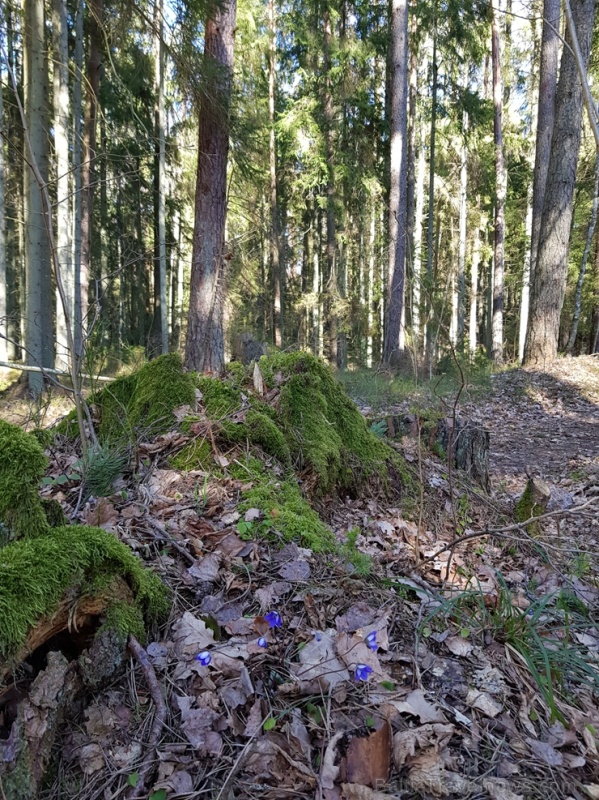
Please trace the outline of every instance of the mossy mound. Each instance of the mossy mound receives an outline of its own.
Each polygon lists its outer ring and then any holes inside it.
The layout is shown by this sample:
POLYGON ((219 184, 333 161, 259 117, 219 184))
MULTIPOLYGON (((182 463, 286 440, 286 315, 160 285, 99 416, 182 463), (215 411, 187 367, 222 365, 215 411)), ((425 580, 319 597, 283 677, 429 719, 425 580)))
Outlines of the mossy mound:
MULTIPOLYGON (((0 659, 7 660, 23 645, 31 628, 44 617, 53 612, 67 591, 77 591, 77 596, 91 596, 107 586, 116 575, 126 580, 132 590, 137 608, 149 619, 155 619, 168 612, 168 602, 165 588, 157 576, 146 570, 137 557, 111 534, 101 529, 87 526, 66 526, 52 531, 33 540, 25 539, 12 542, 0 551, 0 659)), ((139 618, 133 609, 128 619, 134 621, 139 618)), ((136 623, 135 632, 139 635, 139 627, 136 623)))
MULTIPOLYGON (((89 402, 97 419, 96 430, 100 443, 121 444, 134 441, 141 436, 147 438, 167 431, 174 424, 173 409, 195 402, 195 382, 192 374, 184 372, 181 357, 176 352, 159 357, 147 363, 131 374, 117 378, 103 389, 93 395, 89 402)), ((78 435, 76 415, 72 412, 56 426, 56 432, 70 436, 78 435)))
POLYGON ((16 425, 0 420, 0 522, 6 525, 17 538, 23 536, 36 536, 46 532, 49 526, 38 493, 39 483, 44 474, 48 463, 41 446, 34 436, 23 431, 16 425))

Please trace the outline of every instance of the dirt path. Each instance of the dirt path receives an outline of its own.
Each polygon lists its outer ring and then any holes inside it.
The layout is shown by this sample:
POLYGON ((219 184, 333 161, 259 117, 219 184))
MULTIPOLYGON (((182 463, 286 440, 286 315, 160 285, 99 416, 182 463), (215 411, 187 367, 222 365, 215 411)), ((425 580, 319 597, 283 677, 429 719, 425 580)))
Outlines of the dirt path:
POLYGON ((548 366, 545 371, 520 369, 507 371, 493 376, 493 392, 481 403, 468 403, 463 410, 472 419, 487 428, 491 434, 490 470, 493 484, 531 471, 556 484, 599 470, 599 357, 584 356, 577 358, 561 359, 548 366))

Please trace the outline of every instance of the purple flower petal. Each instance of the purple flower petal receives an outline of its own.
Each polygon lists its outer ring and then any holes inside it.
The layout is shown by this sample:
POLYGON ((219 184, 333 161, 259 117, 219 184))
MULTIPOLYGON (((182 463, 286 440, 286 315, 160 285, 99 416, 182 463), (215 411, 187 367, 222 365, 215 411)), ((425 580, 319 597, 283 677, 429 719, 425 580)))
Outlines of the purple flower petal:
POLYGON ((355 681, 367 681, 373 670, 369 665, 361 664, 357 664, 355 670, 355 681))
POLYGON ((368 634, 365 638, 366 643, 369 648, 375 652, 378 648, 377 636, 377 632, 378 631, 374 630, 368 634))
POLYGON ((207 651, 202 651, 196 656, 196 660, 198 660, 202 666, 208 666, 211 661, 211 654, 207 651))
POLYGON ((271 628, 276 628, 281 627, 282 623, 281 617, 279 613, 275 611, 268 611, 264 616, 264 618, 268 623, 271 628))
POLYGON ((257 641, 258 646, 262 647, 263 648, 267 648, 268 644, 266 638, 264 637, 260 637, 257 641))

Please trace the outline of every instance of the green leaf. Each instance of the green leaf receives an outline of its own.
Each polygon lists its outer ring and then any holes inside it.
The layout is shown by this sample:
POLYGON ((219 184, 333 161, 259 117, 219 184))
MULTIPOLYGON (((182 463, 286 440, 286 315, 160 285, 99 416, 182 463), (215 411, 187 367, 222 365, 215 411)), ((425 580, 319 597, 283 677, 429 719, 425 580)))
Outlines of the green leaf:
POLYGON ((366 726, 370 728, 374 728, 375 724, 375 720, 374 717, 368 716, 370 717, 366 717, 365 722, 366 726))
POLYGON ((55 479, 51 477, 45 477, 41 479, 40 484, 40 485, 45 486, 53 485, 55 481, 55 479))
POLYGON ((162 788, 157 791, 152 793, 149 798, 149 800, 166 800, 167 794, 166 790, 162 788))
POLYGON ((276 719, 272 717, 270 717, 263 723, 263 727, 264 731, 268 731, 274 729, 276 726, 276 719))
POLYGON ((394 691, 395 687, 395 685, 393 682, 384 680, 386 681, 381 681, 381 686, 389 691, 394 691))
POLYGON ((430 627, 426 626, 422 631, 422 635, 426 638, 431 636, 432 631, 430 627))
POLYGON ((462 638, 466 638, 470 635, 470 631, 469 628, 465 627, 461 629, 460 634, 462 638))
POLYGON ((62 474, 56 478, 56 483, 60 485, 62 485, 69 482, 69 478, 66 475, 62 474))
POLYGON ((127 784, 132 787, 136 787, 139 779, 139 774, 138 772, 134 772, 129 775, 127 779, 127 784))

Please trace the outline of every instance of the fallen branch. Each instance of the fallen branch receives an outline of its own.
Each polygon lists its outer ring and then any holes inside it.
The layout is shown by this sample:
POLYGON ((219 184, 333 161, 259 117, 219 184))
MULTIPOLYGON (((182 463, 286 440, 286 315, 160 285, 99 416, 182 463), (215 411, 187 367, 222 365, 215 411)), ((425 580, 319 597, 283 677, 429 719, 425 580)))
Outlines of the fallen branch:
POLYGON ((127 795, 127 800, 140 800, 146 793, 146 785, 155 762, 154 756, 157 748, 159 739, 166 720, 167 708, 155 672, 146 652, 135 638, 130 634, 128 644, 129 648, 142 670, 156 708, 154 721, 148 743, 149 752, 146 759, 140 769, 137 783, 135 787, 131 787, 127 795))
POLYGON ((500 536, 515 530, 522 530, 528 527, 530 524, 550 518, 574 515, 595 504, 599 499, 595 497, 580 505, 569 509, 562 509, 545 513, 541 515, 532 517, 528 520, 493 529, 487 529, 483 531, 475 532, 459 537, 438 550, 432 555, 422 560, 418 566, 419 569, 424 565, 431 562, 442 553, 448 551, 453 551, 455 547, 467 541, 480 538, 487 536, 500 536))
MULTIPOLYGON (((40 367, 13 362, 5 361, 0 361, 0 367, 23 372, 30 372, 41 373, 45 375, 50 375, 62 377, 72 377, 70 372, 58 370, 52 368, 40 367)), ((81 378, 88 378, 91 380, 99 382, 112 382, 115 378, 103 376, 91 376, 83 374, 82 373, 81 378)))

